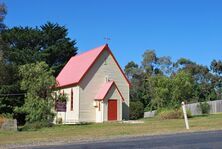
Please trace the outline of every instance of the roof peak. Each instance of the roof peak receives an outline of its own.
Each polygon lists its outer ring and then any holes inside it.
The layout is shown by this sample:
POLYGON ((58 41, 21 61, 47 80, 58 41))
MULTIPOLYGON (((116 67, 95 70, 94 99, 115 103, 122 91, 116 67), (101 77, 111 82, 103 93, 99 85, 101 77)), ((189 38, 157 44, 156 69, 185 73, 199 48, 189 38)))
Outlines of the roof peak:
POLYGON ((108 45, 106 44, 101 46, 100 46, 87 51, 72 57, 67 63, 56 78, 57 81, 59 85, 58 85, 59 87, 74 84, 78 84, 88 71, 95 62, 100 55, 104 50, 109 49, 108 45))
POLYGON ((104 44, 100 46, 94 48, 81 53, 71 57, 73 58, 77 56, 80 56, 91 52, 95 50, 99 50, 100 49, 101 50, 102 48, 102 50, 106 47, 108 47, 108 44, 104 44))
POLYGON ((111 56, 121 72, 128 83, 130 86, 130 82, 129 81, 122 70, 119 65, 108 46, 108 44, 104 44, 104 45, 94 48, 90 50, 77 55, 72 57, 63 68, 59 74, 56 78, 56 79, 58 83, 58 87, 62 87, 66 86, 75 85, 79 83, 94 64, 103 52, 107 50, 108 52, 111 56))

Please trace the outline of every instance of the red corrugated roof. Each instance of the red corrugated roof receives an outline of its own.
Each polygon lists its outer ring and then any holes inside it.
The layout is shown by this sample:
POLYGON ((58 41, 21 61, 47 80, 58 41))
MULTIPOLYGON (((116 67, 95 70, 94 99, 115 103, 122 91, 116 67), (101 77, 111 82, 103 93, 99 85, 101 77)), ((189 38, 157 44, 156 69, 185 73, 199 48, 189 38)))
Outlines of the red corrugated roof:
POLYGON ((61 87, 73 85, 78 84, 86 74, 98 58, 102 52, 103 50, 107 49, 109 53, 110 53, 121 72, 129 84, 130 85, 129 81, 128 80, 117 62, 110 50, 107 44, 106 44, 83 53, 72 57, 64 67, 59 74, 56 79, 57 83, 58 83, 57 87, 61 87))
POLYGON ((103 100, 106 96, 108 93, 108 92, 113 85, 115 86, 123 101, 124 99, 121 93, 116 85, 114 81, 110 81, 108 82, 107 82, 104 84, 103 85, 99 90, 96 96, 95 97, 96 100, 103 100))
POLYGON ((102 100, 103 100, 111 87, 113 85, 114 81, 111 81, 107 82, 104 84, 103 85, 99 90, 95 98, 95 99, 102 100))

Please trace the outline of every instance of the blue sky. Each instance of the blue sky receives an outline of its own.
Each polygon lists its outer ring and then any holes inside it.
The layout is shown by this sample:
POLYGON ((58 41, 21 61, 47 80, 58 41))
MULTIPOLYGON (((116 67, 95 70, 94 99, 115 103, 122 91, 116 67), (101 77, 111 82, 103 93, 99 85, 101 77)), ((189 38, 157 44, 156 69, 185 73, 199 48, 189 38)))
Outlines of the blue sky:
POLYGON ((158 56, 170 56, 174 60, 184 57, 188 58, 198 63, 208 66, 213 59, 222 59, 222 1, 218 0, 2 0, 8 6, 8 13, 6 17, 5 22, 8 27, 19 26, 31 26, 33 27, 42 25, 48 21, 58 23, 67 27, 69 31, 69 38, 76 39, 78 48, 80 53, 90 49, 101 45, 105 43, 104 37, 110 37, 109 45, 114 54, 122 67, 132 60, 137 63, 141 62, 143 52, 147 49, 155 49, 158 56))

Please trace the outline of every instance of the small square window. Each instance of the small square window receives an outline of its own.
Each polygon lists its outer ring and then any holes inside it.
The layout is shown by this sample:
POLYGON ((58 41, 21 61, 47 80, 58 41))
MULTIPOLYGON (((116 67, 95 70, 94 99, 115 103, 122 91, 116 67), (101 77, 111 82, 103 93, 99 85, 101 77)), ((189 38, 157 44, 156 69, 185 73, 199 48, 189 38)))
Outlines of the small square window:
POLYGON ((107 65, 107 60, 105 58, 104 63, 104 65, 107 65))

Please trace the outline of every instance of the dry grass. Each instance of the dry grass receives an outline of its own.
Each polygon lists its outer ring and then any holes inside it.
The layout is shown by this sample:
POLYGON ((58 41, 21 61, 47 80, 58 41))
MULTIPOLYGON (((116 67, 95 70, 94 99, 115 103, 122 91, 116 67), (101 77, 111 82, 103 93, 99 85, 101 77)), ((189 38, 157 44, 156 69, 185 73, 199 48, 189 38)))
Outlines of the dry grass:
MULTIPOLYGON (((13 132, 0 132, 0 144, 11 144, 18 143, 20 144, 25 143, 42 142, 47 141, 45 142, 65 141, 63 142, 70 141, 89 140, 111 138, 123 136, 130 136, 149 135, 162 134, 183 132, 187 132, 186 128, 185 130, 184 122, 182 119, 176 120, 160 120, 156 118, 150 118, 148 119, 144 119, 145 123, 143 124, 124 124, 115 122, 115 123, 94 124, 82 125, 67 125, 55 126, 51 128, 45 128, 35 131, 13 132)), ((216 114, 214 115, 204 116, 200 117, 196 117, 189 119, 191 129, 188 132, 199 131, 214 130, 222 130, 222 114, 216 114)))
POLYGON ((5 117, 1 115, 0 116, 0 128, 5 121, 5 117))

